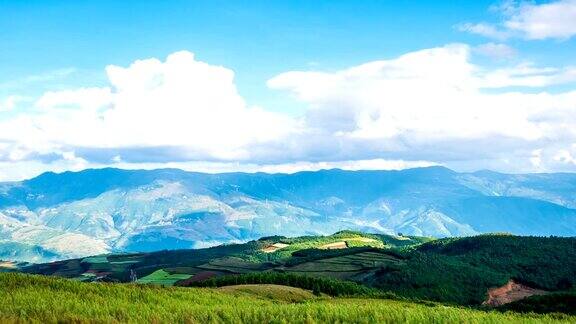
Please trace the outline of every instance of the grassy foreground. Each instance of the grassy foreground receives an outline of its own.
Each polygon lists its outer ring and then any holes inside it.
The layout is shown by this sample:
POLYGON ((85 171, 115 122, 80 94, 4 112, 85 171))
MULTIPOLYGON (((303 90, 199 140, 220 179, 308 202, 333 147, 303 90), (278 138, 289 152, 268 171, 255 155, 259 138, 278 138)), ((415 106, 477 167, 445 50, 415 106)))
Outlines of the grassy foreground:
POLYGON ((286 291, 281 288, 247 289, 181 288, 125 284, 84 283, 65 279, 9 273, 0 274, 0 322, 14 323, 23 321, 44 323, 65 322, 145 322, 180 323, 282 323, 286 322, 303 323, 332 322, 377 323, 407 322, 412 323, 496 323, 519 322, 526 323, 575 322, 576 318, 565 315, 544 315, 490 312, 432 304, 423 304, 388 300, 315 297, 303 292, 299 303, 286 298, 285 294, 294 294, 293 287, 286 291))

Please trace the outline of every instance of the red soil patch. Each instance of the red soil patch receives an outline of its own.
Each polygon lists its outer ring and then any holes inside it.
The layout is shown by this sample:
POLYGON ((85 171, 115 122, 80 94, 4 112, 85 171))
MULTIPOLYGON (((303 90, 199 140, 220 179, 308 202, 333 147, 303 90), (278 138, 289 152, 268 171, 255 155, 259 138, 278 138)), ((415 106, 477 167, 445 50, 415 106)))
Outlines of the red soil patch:
POLYGON ((519 300, 523 299, 530 296, 547 294, 548 292, 541 290, 529 287, 511 280, 503 286, 499 287, 493 288, 488 289, 488 299, 482 303, 483 305, 492 306, 494 307, 499 306, 519 300))

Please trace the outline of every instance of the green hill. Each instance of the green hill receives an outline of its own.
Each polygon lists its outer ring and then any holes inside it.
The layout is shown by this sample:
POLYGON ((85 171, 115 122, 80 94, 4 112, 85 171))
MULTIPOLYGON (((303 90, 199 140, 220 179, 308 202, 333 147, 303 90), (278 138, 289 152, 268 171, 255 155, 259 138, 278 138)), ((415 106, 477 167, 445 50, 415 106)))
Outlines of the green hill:
POLYGON ((315 297, 305 291, 279 287, 261 286, 234 287, 223 289, 166 287, 149 285, 88 283, 51 277, 34 276, 14 273, 0 273, 0 323, 37 322, 41 323, 84 322, 152 322, 181 323, 269 323, 273 322, 308 323, 345 322, 364 323, 385 323, 400 322, 421 323, 425 322, 438 323, 454 322, 481 323, 573 323, 576 318, 568 315, 544 315, 490 312, 457 307, 451 307, 430 303, 422 303, 364 298, 339 298, 315 297), (286 298, 287 295, 300 296, 294 299, 286 298))
POLYGON ((511 311, 527 313, 547 313, 558 312, 567 314, 576 315, 576 291, 571 292, 557 293, 539 296, 533 296, 502 306, 501 311, 511 311))
POLYGON ((358 293, 353 287, 351 295, 393 295, 403 298, 434 301, 457 305, 480 306, 487 298, 489 289, 502 286, 512 280, 518 283, 545 293, 568 291, 576 287, 576 238, 540 237, 521 237, 503 234, 484 235, 472 237, 431 240, 426 238, 367 234, 358 232, 344 231, 328 236, 312 236, 293 238, 274 236, 242 244, 225 245, 206 249, 163 251, 149 253, 106 255, 23 267, 21 271, 36 274, 54 275, 85 281, 128 282, 135 278, 140 283, 188 286, 221 286, 239 284, 281 284, 313 290, 315 284, 326 285, 325 293, 340 291, 343 282, 356 284, 367 289, 371 293, 358 293), (324 281, 313 282, 307 279, 302 282, 301 278, 318 278, 324 281))
POLYGON ((394 248, 414 246, 430 239, 417 237, 399 237, 384 235, 376 235, 350 231, 343 231, 329 236, 310 236, 294 238, 276 237, 265 238, 243 244, 232 244, 203 249, 187 250, 169 250, 147 253, 125 254, 114 254, 33 265, 22 270, 25 272, 37 274, 54 275, 88 281, 107 281, 128 282, 133 270, 139 279, 146 277, 157 271, 162 269, 171 274, 183 274, 194 275, 210 272, 216 275, 225 275, 274 270, 279 270, 286 265, 290 266, 310 260, 316 260, 331 256, 346 254, 353 254, 368 251, 375 251, 379 253, 388 253, 394 248), (331 249, 330 244, 343 244, 343 249, 331 249))
POLYGON ((403 263, 381 268, 364 283, 383 289, 390 289, 397 294, 425 299, 462 304, 480 304, 486 297, 487 289, 503 285, 511 279, 529 286, 549 291, 564 291, 576 286, 576 238, 540 237, 520 237, 508 235, 483 235, 475 237, 442 239, 426 243, 412 250, 402 253, 405 258, 403 263))

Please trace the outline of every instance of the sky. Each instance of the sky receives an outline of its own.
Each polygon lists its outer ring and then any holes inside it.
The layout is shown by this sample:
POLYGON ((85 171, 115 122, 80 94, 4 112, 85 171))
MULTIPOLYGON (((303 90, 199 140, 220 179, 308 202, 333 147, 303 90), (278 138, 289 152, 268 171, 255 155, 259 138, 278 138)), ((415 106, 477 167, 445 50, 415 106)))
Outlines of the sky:
POLYGON ((151 169, 169 167, 208 172, 292 172, 326 168, 361 169, 389 169, 441 165, 460 171, 491 170, 507 172, 576 172, 576 0, 536 1, 241 1, 33 1, 0 0, 0 182, 30 178, 44 172, 106 167, 151 169))

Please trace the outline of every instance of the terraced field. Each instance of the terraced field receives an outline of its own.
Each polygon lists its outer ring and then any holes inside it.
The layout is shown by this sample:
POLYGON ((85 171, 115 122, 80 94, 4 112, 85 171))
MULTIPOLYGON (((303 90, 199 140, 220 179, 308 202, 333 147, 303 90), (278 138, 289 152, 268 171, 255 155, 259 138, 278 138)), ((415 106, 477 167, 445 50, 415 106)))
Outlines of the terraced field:
POLYGON ((359 277, 371 271, 375 271, 385 265, 399 264, 404 261, 387 253, 372 252, 361 252, 329 258, 315 260, 298 264, 294 266, 281 268, 284 272, 296 273, 306 275, 317 275, 334 277, 340 279, 346 280, 359 279, 359 277))
MULTIPOLYGON (((46 264, 35 265, 25 270, 27 272, 45 274, 77 279, 83 281, 105 281, 126 282, 131 281, 131 273, 134 272, 139 282, 163 285, 172 285, 181 280, 198 280, 207 277, 265 271, 271 271, 282 270, 286 261, 292 259, 292 253, 306 249, 320 249, 324 246, 341 242, 345 249, 351 249, 374 246, 382 247, 387 246, 380 236, 346 231, 323 237, 318 236, 299 238, 290 238, 278 237, 254 241, 244 244, 228 245, 205 249, 168 251, 134 254, 103 255, 46 264)), ((368 259, 363 262, 350 264, 350 269, 345 271, 341 269, 334 272, 334 276, 346 278, 354 276, 359 271, 363 271, 370 268, 369 264, 375 265, 386 260, 375 260, 368 259)), ((314 263, 309 265, 287 270, 297 272, 305 272, 306 267, 315 267, 314 263)), ((337 259, 324 262, 340 262, 337 259)), ((348 262, 345 258, 341 262, 348 262)))
POLYGON ((204 264, 197 266, 198 269, 204 270, 219 271, 239 274, 265 270, 270 269, 261 263, 247 261, 237 257, 226 257, 224 258, 216 259, 204 264))

